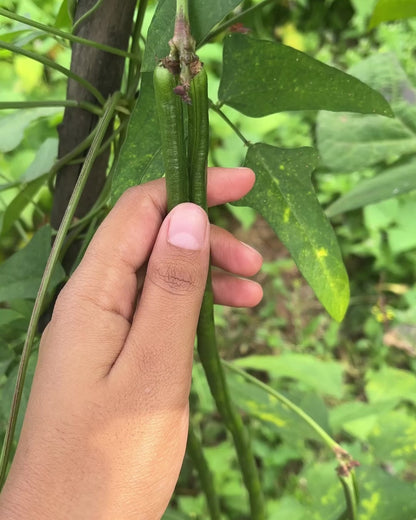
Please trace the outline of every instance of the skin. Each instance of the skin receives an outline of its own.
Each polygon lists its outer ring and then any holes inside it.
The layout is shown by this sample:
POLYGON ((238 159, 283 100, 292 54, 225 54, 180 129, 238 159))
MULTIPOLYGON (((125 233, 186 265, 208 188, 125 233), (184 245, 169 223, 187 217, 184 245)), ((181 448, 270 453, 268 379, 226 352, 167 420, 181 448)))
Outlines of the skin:
MULTIPOLYGON (((210 225, 205 214, 199 207, 189 203, 179 205, 166 216, 166 196, 164 180, 159 180, 127 190, 97 231, 80 265, 58 297, 51 320, 42 337, 33 385, 16 454, 0 499, 0 518, 10 520, 103 520, 128 519, 155 520, 162 516, 173 492, 183 459, 187 437, 189 413, 188 407, 195 333, 209 262, 210 249, 213 264, 220 268, 212 275, 216 303, 233 306, 253 306, 260 302, 262 291, 258 284, 242 277, 253 276, 261 268, 261 255, 222 229, 210 225)), ((210 206, 239 199, 249 191, 254 183, 254 173, 247 168, 229 169, 211 168, 208 177, 208 198, 210 206)))

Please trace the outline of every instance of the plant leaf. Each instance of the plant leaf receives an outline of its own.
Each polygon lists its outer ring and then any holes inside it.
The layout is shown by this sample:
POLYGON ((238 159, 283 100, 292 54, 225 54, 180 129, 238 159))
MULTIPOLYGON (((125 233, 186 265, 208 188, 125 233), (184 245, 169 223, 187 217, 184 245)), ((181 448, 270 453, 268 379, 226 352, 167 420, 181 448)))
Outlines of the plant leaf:
POLYGON ((23 186, 21 190, 8 205, 2 217, 1 224, 1 230, 0 235, 3 235, 10 230, 14 223, 20 216, 23 211, 33 199, 33 198, 47 180, 47 175, 43 175, 23 186))
POLYGON ((359 480, 360 498, 360 504, 358 510, 358 519, 363 520, 414 520, 416 509, 416 496, 413 482, 405 482, 394 475, 389 474, 389 472, 377 466, 361 466, 357 472, 359 480))
POLYGON ((334 111, 348 111, 364 113, 375 113, 391 117, 393 114, 387 102, 382 95, 355 78, 337 69, 326 65, 295 49, 274 42, 259 40, 240 34, 232 34, 225 39, 223 65, 223 72, 219 89, 219 100, 249 116, 258 117, 285 110, 293 110, 322 109, 334 111))
POLYGON ((412 373, 405 370, 384 366, 380 371, 373 371, 368 374, 368 381, 365 388, 366 394, 370 403, 375 403, 385 401, 393 401, 397 404, 401 402, 406 401, 416 404, 416 376, 412 373))
POLYGON ((245 380, 237 374, 227 372, 227 381, 233 400, 239 408, 251 416, 267 424, 268 427, 277 431, 280 437, 284 440, 285 444, 292 447, 297 447, 300 451, 304 445, 306 439, 318 441, 322 444, 322 439, 305 421, 272 395, 268 393, 263 389, 256 386, 245 380))
POLYGON ((143 73, 140 94, 130 118, 127 136, 121 149, 114 173, 111 198, 113 205, 124 191, 128 188, 159 177, 163 176, 164 172, 159 129, 155 105, 152 73, 143 73))
POLYGON ((396 119, 384 119, 374 116, 349 114, 345 113, 337 114, 322 112, 318 115, 317 126, 317 136, 318 148, 324 165, 334 171, 353 171, 382 162, 391 163, 403 155, 415 153, 416 149, 416 91, 395 56, 391 54, 384 53, 371 56, 351 68, 350 72, 383 93, 389 101, 396 115, 396 119))
MULTIPOLYGON (((44 226, 36 233, 26 247, 20 250, 10 257, 0 265, 0 302, 10 301, 24 298, 35 299, 51 248, 51 230, 50 226, 44 226)), ((50 285, 51 289, 63 280, 65 276, 65 272, 59 263, 53 273, 50 285)))
POLYGON ((5 116, 0 117, 0 152, 8 152, 16 148, 20 143, 23 138, 25 129, 34 121, 42 117, 46 117, 61 112, 63 109, 52 107, 42 108, 24 109, 17 110, 5 116))
POLYGON ((341 197, 328 207, 326 211, 327 217, 332 217, 341 213, 369 205, 416 189, 416 178, 415 174, 416 168, 416 159, 400 166, 390 168, 370 179, 363 181, 345 195, 341 197))
POLYGON ((294 353, 288 353, 277 356, 271 355, 255 355, 249 356, 235 360, 234 363, 240 367, 256 370, 261 370, 266 372, 273 378, 292 378, 305 384, 308 389, 316 391, 320 395, 332 396, 337 398, 341 398, 343 394, 343 368, 339 363, 332 361, 323 361, 311 355, 294 353))
POLYGON ((299 269, 327 311, 334 319, 341 321, 346 311, 349 299, 349 286, 348 279, 334 232, 314 193, 310 177, 311 171, 316 167, 318 158, 314 148, 303 148, 287 150, 260 143, 249 147, 245 164, 256 172, 257 177, 256 184, 249 194, 235 204, 254 207, 267 220, 291 254, 299 269))
POLYGON ((388 21, 410 18, 411 17, 416 16, 416 0, 379 0, 375 7, 370 21, 369 28, 371 29, 383 22, 388 21))
POLYGON ((53 165, 58 154, 58 138, 47 138, 41 145, 38 150, 34 159, 22 176, 19 178, 23 182, 30 182, 49 172, 53 165))
MULTIPOLYGON (((169 52, 168 42, 173 37, 176 4, 176 0, 160 0, 149 29, 144 56, 143 65, 143 71, 152 71, 158 60, 166 56, 169 52)), ((189 12, 190 24, 192 28, 192 33, 197 43, 207 36, 211 29, 219 22, 239 4, 242 0, 211 0, 207 2, 203 0, 190 1, 189 12)))

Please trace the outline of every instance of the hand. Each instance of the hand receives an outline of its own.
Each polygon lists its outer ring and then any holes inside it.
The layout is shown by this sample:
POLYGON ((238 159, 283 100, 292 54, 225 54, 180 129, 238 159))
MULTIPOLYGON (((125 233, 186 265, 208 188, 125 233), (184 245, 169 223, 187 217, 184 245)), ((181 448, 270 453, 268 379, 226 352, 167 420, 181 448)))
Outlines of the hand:
MULTIPOLYGON (((42 337, 37 368, 16 455, 0 500, 0 518, 11 520, 154 520, 161 517, 171 497, 182 463, 188 431, 188 403, 195 332, 208 269, 210 244, 213 264, 223 270, 212 275, 216 303, 234 306, 254 306, 261 300, 262 290, 255 282, 230 275, 251 276, 259 270, 262 259, 257 252, 241 243, 226 231, 209 224, 206 214, 198 207, 189 203, 178 206, 165 218, 166 194, 164 180, 159 180, 127 190, 97 231, 80 265, 58 297, 51 320, 42 337)), ((210 206, 238 199, 248 192, 254 182, 254 173, 248 169, 213 169, 209 172, 208 195, 210 206)))

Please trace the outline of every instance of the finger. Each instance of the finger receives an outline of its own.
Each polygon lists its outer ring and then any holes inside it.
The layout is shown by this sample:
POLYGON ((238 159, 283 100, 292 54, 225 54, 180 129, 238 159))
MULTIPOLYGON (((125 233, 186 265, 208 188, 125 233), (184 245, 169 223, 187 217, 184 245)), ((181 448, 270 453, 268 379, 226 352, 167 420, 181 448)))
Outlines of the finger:
POLYGON ((213 265, 236 275, 247 277, 255 275, 260 270, 262 263, 262 258, 261 254, 251 247, 235 238, 231 233, 212 224, 211 229, 211 256, 213 265))
POLYGON ((218 272, 214 270, 212 274, 212 280, 215 304, 219 304, 234 307, 253 307, 259 304, 263 295, 263 291, 261 285, 254 281, 232 276, 226 273, 218 272))
POLYGON ((208 168, 207 185, 207 191, 208 205, 211 206, 219 205, 238 200, 250 191, 255 182, 255 174, 251 169, 243 167, 237 168, 221 168, 214 167, 208 168))
POLYGON ((163 401, 165 405, 169 400, 170 406, 183 405, 187 400, 190 382, 194 340, 209 264, 209 223, 206 213, 195 204, 185 203, 177 206, 172 210, 163 223, 150 258, 140 301, 133 320, 132 326, 124 347, 110 373, 110 378, 116 378, 143 390, 153 403, 163 401))

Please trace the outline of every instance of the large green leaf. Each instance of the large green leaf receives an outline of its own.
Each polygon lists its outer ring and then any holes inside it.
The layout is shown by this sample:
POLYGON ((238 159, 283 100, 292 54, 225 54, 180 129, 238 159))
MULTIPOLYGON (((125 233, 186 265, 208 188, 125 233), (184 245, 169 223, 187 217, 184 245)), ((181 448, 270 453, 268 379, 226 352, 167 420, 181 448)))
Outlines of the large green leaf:
POLYGON ((115 169, 112 187, 112 202, 114 203, 127 188, 163 176, 163 162, 161 151, 160 134, 155 105, 152 73, 144 73, 141 85, 140 95, 132 113, 129 124, 127 136, 121 150, 115 169))
POLYGON ((234 361, 238 366, 254 370, 261 370, 266 372, 273 378, 279 379, 284 378, 290 378, 295 379, 303 383, 307 388, 315 391, 319 394, 341 398, 343 394, 343 368, 339 363, 332 361, 323 361, 311 355, 294 353, 289 353, 276 356, 248 356, 234 361))
POLYGON ((349 286, 348 279, 334 232, 315 195, 310 177, 312 170, 316 167, 318 159, 316 152, 311 148, 304 148, 285 150, 261 143, 250 146, 247 155, 245 164, 256 172, 257 179, 254 187, 249 194, 236 204, 246 206, 251 206, 264 216, 290 252, 299 269, 331 316, 338 321, 342 320, 349 302, 349 286))
POLYGON ((370 179, 363 181, 345 195, 341 197, 328 207, 326 213, 330 217, 354 209, 366 206, 416 189, 416 160, 413 159, 400 166, 390 168, 370 179))
POLYGON ((401 481, 397 476, 391 475, 386 471, 378 467, 363 467, 357 469, 358 484, 360 491, 360 502, 358 512, 358 520, 414 520, 416 516, 416 491, 414 483, 401 481))
MULTIPOLYGON (((378 467, 371 467, 364 464, 356 469, 360 499, 356 520, 414 520, 416 513, 416 498, 415 487, 413 483, 401 481, 397 476, 390 475, 387 471, 378 467)), ((340 515, 345 508, 345 501, 342 495, 342 489, 336 477, 333 462, 319 463, 314 461, 305 467, 299 475, 299 485, 298 493, 306 494, 308 509, 308 514, 305 518, 312 520, 339 520, 340 515)))
POLYGON ((416 377, 412 372, 385 366, 381 370, 368 373, 367 377, 368 381, 365 388, 368 399, 370 403, 386 401, 393 401, 397 404, 403 401, 407 401, 416 404, 416 377))
POLYGON ((241 376, 231 373, 227 373, 227 380, 233 400, 239 408, 249 415, 267 424, 268 427, 276 431, 286 444, 297 449, 298 453, 303 452, 305 440, 313 440, 323 443, 322 439, 304 420, 273 396, 267 393, 264 389, 260 388, 241 378, 241 376))
MULTIPOLYGON (((37 232, 27 246, 16 253, 5 261, 0 266, 0 302, 10 301, 25 298, 35 299, 51 247, 51 230, 50 226, 44 226, 37 232)), ((65 273, 62 267, 58 264, 53 274, 50 284, 50 288, 54 287, 65 278, 65 273)))
POLYGON ((34 108, 32 109, 21 109, 5 116, 0 117, 0 152, 8 152, 16 148, 20 143, 23 138, 26 128, 34 121, 40 118, 52 115, 62 111, 60 108, 34 108))
POLYGON ((416 0, 379 0, 374 10, 370 23, 370 28, 372 28, 383 22, 408 18, 416 16, 416 0))
MULTIPOLYGON (((158 59, 161 59, 169 53, 168 43, 173 35, 176 0, 160 0, 148 32, 148 36, 144 56, 143 67, 142 71, 149 71, 153 70, 158 59)), ((194 0, 190 2, 189 11, 190 22, 193 36, 198 44, 203 38, 207 36, 211 29, 219 22, 239 4, 242 0, 211 0, 208 2, 204 0, 194 0)))
POLYGON ((382 95, 355 78, 335 68, 328 66, 297 50, 274 42, 259 40, 240 34, 232 34, 226 38, 224 46, 223 72, 219 89, 219 100, 247 115, 257 117, 286 110, 324 109, 334 111, 348 111, 364 113, 374 113, 390 116, 394 115, 382 95))
POLYGON ((393 401, 385 401, 373 403, 368 403, 360 401, 352 401, 343 403, 330 410, 330 423, 335 435, 344 432, 362 441, 366 441, 371 432, 378 421, 378 417, 383 413, 392 409, 397 404, 393 401))
POLYGON ((319 151, 324 165, 334 171, 353 171, 382 162, 390 163, 407 154, 413 154, 416 150, 416 91, 394 55, 387 54, 375 54, 359 63, 350 69, 351 73, 383 93, 390 103, 396 115, 396 119, 382 119, 376 116, 356 115, 346 113, 336 114, 321 112, 318 117, 317 124, 317 139, 319 151))
POLYGON ((369 435, 368 442, 374 454, 380 462, 387 463, 391 463, 397 461, 403 461, 409 464, 416 462, 416 419, 409 414, 404 410, 392 410, 379 416, 377 422, 369 435))

